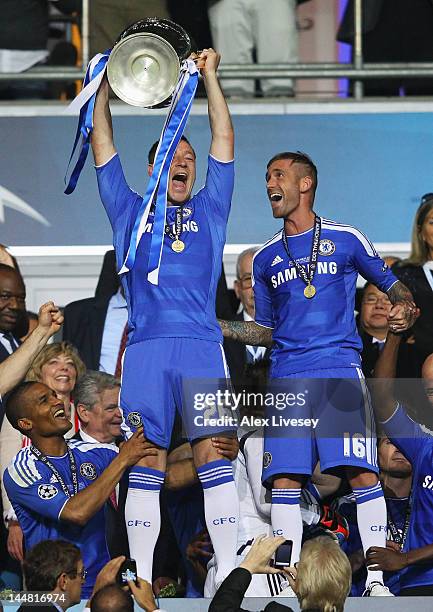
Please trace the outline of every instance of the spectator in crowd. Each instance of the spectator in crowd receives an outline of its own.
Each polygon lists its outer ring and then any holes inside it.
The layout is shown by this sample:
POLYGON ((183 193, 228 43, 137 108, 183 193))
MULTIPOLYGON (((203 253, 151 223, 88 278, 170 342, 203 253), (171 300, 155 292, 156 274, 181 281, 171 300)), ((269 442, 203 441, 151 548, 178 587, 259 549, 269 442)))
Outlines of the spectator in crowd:
POLYGON ((398 546, 386 547, 372 547, 367 551, 366 560, 369 568, 392 572, 400 572, 400 596, 428 596, 433 594, 433 538, 429 528, 433 514, 433 506, 431 492, 432 479, 431 468, 433 461, 433 436, 409 417, 404 406, 395 400, 394 389, 394 382, 398 352, 401 339, 399 335, 390 332, 376 365, 375 376, 378 379, 372 387, 375 413, 391 443, 395 445, 412 466, 412 488, 410 498, 410 517, 398 546))
POLYGON ((347 557, 341 550, 337 543, 330 538, 322 536, 308 541, 303 547, 297 568, 288 568, 287 577, 298 599, 301 611, 324 611, 343 612, 345 602, 350 591, 351 583, 351 569, 347 557))
MULTIPOLYGON (((120 381, 113 376, 104 372, 88 371, 78 380, 75 390, 74 396, 77 413, 80 421, 80 429, 73 438, 89 443, 98 443, 107 444, 116 448, 115 442, 121 435, 121 427, 122 417, 119 404, 120 381)), ((123 477, 108 499, 106 506, 106 538, 109 551, 112 558, 122 555, 129 557, 129 552, 124 512, 127 490, 127 478, 123 477)))
POLYGON ((105 520, 103 507, 126 468, 134 464, 142 457, 156 454, 156 450, 144 439, 141 428, 124 444, 119 452, 107 445, 85 443, 77 441, 65 441, 64 436, 73 426, 66 416, 64 404, 48 386, 38 382, 26 382, 16 387, 9 397, 6 410, 11 425, 30 438, 32 445, 21 450, 4 473, 5 488, 24 534, 26 549, 30 548, 43 539, 66 539, 78 545, 82 552, 84 564, 89 573, 82 593, 89 597, 98 572, 109 559, 105 536, 105 520))
MULTIPOLYGON (((388 318, 392 305, 386 293, 384 293, 371 283, 367 283, 363 289, 359 317, 359 331, 361 339, 363 343, 363 349, 361 354, 362 362, 362 368, 364 375, 368 378, 373 376, 375 364, 384 345, 389 328, 388 318)), ((416 359, 415 350, 413 344, 405 342, 401 344, 399 353, 398 370, 398 377, 411 377, 417 375, 414 363, 416 359)))
POLYGON ((126 591, 117 584, 111 584, 107 585, 101 589, 92 597, 90 608, 91 612, 133 612, 134 608, 134 600, 140 608, 146 612, 155 612, 160 610, 155 601, 153 594, 151 584, 138 577, 136 583, 130 580, 128 583, 130 591, 126 591))
POLYGON ((0 263, 0 363, 3 361, 18 348, 20 341, 13 333, 19 319, 20 314, 25 313, 25 304, 26 292, 23 280, 18 270, 6 264, 0 263))
POLYGON ((423 196, 415 216, 412 232, 411 251, 407 259, 394 265, 392 270, 400 280, 405 283, 412 293, 416 304, 420 311, 420 315, 416 321, 413 330, 417 358, 418 376, 421 370, 421 366, 427 356, 433 353, 433 318, 431 314, 433 310, 433 194, 429 193, 423 196))
MULTIPOLYGON (((234 283, 234 289, 236 296, 241 303, 242 309, 231 319, 251 321, 254 320, 254 294, 252 286, 252 265, 253 257, 258 248, 252 247, 242 252, 238 257, 236 267, 236 279, 234 283)), ((238 342, 233 341, 229 339, 225 339, 224 344, 224 349, 229 369, 231 379, 235 388, 243 386, 243 379, 246 365, 265 359, 269 361, 270 350, 265 347, 260 346, 242 345, 238 342)))
MULTIPOLYGON (((430 0, 362 0, 363 21, 362 25, 363 45, 363 57, 365 63, 384 63, 429 62, 433 61, 433 6, 430 0)), ((377 96, 393 96, 398 95, 402 92, 406 95, 429 95, 433 94, 433 88, 429 79, 417 79, 406 76, 398 78, 368 79, 364 81, 364 91, 366 95, 377 96)), ((348 0, 343 18, 337 37, 340 42, 354 44, 354 14, 355 0, 348 0)))
POLYGON ((48 302, 40 307, 37 317, 37 324, 32 331, 18 348, 3 361, 0 364, 0 397, 5 395, 24 378, 34 360, 38 354, 44 347, 50 338, 60 330, 63 320, 63 315, 57 306, 52 302, 48 302))
MULTIPOLYGON (((317 168, 309 157, 299 152, 283 152, 274 156, 267 164, 266 186, 274 217, 283 220, 282 230, 266 243, 255 256, 253 266, 255 306, 255 322, 221 322, 224 335, 251 344, 267 345, 273 341, 271 378, 290 379, 290 390, 303 393, 307 377, 312 392, 305 404, 290 408, 290 416, 318 416, 318 430, 308 427, 284 430, 284 436, 269 427, 265 432, 265 449, 262 480, 272 492, 272 527, 293 542, 293 562, 299 559, 302 535, 302 519, 299 505, 301 489, 314 467, 314 458, 318 456, 323 471, 344 470, 357 501, 358 522, 365 551, 374 544, 385 544, 385 533, 371 529, 373 525, 386 523, 386 507, 377 473, 374 425, 371 421, 369 400, 364 390, 360 370, 360 355, 361 343, 355 327, 354 310, 356 280, 359 272, 386 292, 393 305, 389 315, 390 328, 400 332, 412 325, 417 312, 409 290, 394 277, 365 236, 355 228, 320 218, 313 210, 317 185, 317 168), (352 432, 354 444, 361 432, 365 445, 360 453, 352 444, 346 445, 347 431, 352 432), (348 400, 353 408, 347 412, 348 400), (350 387, 350 401, 346 392, 350 387), (332 403, 327 399, 332 393, 332 403)), ((365 596, 390 596, 388 589, 383 585, 381 572, 368 572, 365 596)))
POLYGON ((36 381, 44 383, 54 391, 59 399, 64 403, 66 416, 72 420, 74 426, 73 432, 79 431, 78 418, 73 400, 73 392, 77 379, 85 373, 86 368, 79 355, 77 350, 73 344, 65 341, 49 344, 42 350, 32 364, 26 378, 29 381, 36 381))
MULTIPOLYGON (((412 483, 412 467, 410 463, 392 442, 386 437, 380 437, 378 444, 378 459, 380 470, 380 474, 387 510, 387 546, 400 550, 406 538, 410 517, 410 505, 409 501, 412 483)), ((364 588, 366 573, 365 560, 356 519, 356 505, 350 497, 343 497, 335 504, 339 511, 347 518, 349 525, 349 537, 343 548, 350 560, 353 574, 351 596, 361 596, 364 588)), ((400 590, 400 572, 384 572, 384 583, 394 595, 398 595, 400 590)))
MULTIPOLYGON (((296 22, 296 0, 270 0, 266 2, 259 0, 210 0, 209 5, 209 19, 214 46, 220 51, 226 63, 247 64, 253 63, 253 49, 258 63, 295 63, 298 57, 298 42, 296 22), (278 40, 278 44, 271 44, 273 40, 278 40)), ((291 79, 262 79, 260 83, 263 96, 294 96, 293 83, 291 79)), ((229 96, 254 96, 255 81, 244 79, 229 79, 222 81, 225 94, 229 96)))
POLYGON ((43 540, 34 546, 26 555, 23 565, 24 578, 27 591, 36 592, 43 592, 46 604, 40 605, 23 604, 17 612, 31 611, 35 612, 64 611, 81 602, 81 592, 86 573, 79 547, 70 542, 62 540, 43 540))

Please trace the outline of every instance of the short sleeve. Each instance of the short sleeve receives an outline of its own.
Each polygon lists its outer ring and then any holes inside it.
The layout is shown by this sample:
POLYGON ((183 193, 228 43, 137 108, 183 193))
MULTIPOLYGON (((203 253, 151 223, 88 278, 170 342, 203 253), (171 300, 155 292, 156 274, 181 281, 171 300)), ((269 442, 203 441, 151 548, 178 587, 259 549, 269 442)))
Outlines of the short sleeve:
POLYGON ((4 483, 7 494, 16 512, 18 507, 21 507, 32 513, 36 513, 45 518, 56 521, 58 520, 63 509, 69 498, 63 491, 58 483, 53 484, 43 479, 36 480, 18 472, 10 466, 4 473, 4 483))
POLYGON ((205 185, 201 191, 197 194, 204 198, 210 208, 219 213, 226 223, 230 211, 234 185, 234 161, 224 162, 217 160, 210 155, 208 158, 208 167, 205 185))
POLYGON ((273 329, 275 325, 274 322, 272 303, 270 292, 258 261, 254 257, 253 262, 253 271, 252 280, 254 293, 255 309, 255 322, 261 326, 273 329))
POLYGON ((354 230, 353 235, 353 259, 355 267, 364 278, 378 287, 382 291, 386 293, 392 286, 398 280, 383 260, 379 256, 373 245, 364 234, 358 230, 354 230))
POLYGON ((122 213, 129 209, 138 199, 141 201, 141 197, 129 187, 126 181, 119 156, 116 153, 110 160, 103 165, 95 167, 97 176, 100 197, 108 216, 114 231, 116 222, 122 213))
POLYGON ((399 449, 411 463, 416 462, 419 457, 420 451, 424 448, 426 438, 432 439, 431 435, 424 432, 420 425, 411 419, 407 414, 403 406, 399 404, 394 413, 386 422, 381 424, 386 434, 393 444, 399 448, 399 449))

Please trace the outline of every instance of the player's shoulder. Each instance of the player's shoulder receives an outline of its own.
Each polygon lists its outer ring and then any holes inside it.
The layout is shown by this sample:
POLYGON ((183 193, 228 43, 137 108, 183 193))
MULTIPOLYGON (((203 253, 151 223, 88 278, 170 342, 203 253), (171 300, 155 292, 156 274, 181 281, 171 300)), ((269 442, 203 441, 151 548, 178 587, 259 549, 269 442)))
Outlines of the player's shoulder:
POLYGON ((11 461, 6 470, 5 474, 7 473, 13 483, 19 487, 26 488, 31 486, 43 478, 42 473, 43 467, 32 452, 29 447, 27 447, 20 450, 11 461))
MULTIPOLYGON (((257 250, 253 257, 253 265, 257 264, 262 267, 267 264, 268 260, 271 259, 271 265, 276 252, 278 251, 281 244, 281 240, 282 230, 279 230, 266 242, 257 250)), ((281 257, 278 262, 282 261, 281 257)))
POLYGON ((344 241, 350 244, 357 242, 360 242, 369 253, 374 254, 376 253, 374 246, 365 234, 358 228, 352 225, 331 220, 322 217, 322 222, 323 238, 325 239, 331 237, 335 241, 340 242, 344 241))
POLYGON ((113 456, 118 453, 118 449, 111 444, 107 444, 96 442, 87 442, 80 440, 71 439, 67 442, 69 447, 74 453, 81 454, 87 456, 96 455, 94 456, 102 455, 106 456, 108 452, 113 454, 113 456))

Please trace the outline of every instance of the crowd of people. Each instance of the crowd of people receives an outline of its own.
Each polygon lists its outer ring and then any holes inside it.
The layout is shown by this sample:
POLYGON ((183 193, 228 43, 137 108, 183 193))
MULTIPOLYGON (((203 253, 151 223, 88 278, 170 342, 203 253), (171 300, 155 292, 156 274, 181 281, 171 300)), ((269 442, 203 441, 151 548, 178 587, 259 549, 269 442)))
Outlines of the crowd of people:
MULTIPOLYGON (((256 0, 130 0, 119 3, 114 0, 91 0, 88 7, 88 26, 90 58, 111 48, 122 31, 133 23, 148 17, 173 20, 185 28, 192 38, 194 50, 215 47, 221 52, 225 62, 229 64, 296 64, 299 59, 298 31, 299 27, 298 6, 310 0, 270 0, 266 3, 256 0)), ((82 14, 82 0, 5 0, 0 27, 0 72, 22 73, 34 66, 80 66, 83 45, 80 33, 82 14), (76 34, 66 34, 61 28, 61 18, 66 15, 76 34)), ((362 0, 363 19, 362 24, 364 59, 369 63, 433 62, 433 9, 430 0, 362 0)), ((270 97, 292 97, 297 93, 293 79, 281 78, 225 79, 223 86, 225 94, 233 98, 270 97)), ((10 82, 0 82, 0 99, 58 98, 67 99, 75 95, 75 85, 66 83, 15 80, 10 82)), ((431 95, 432 89, 429 80, 405 76, 398 78, 372 79, 364 81, 365 95, 379 96, 414 95, 431 95)), ((348 0, 335 38, 340 42, 354 46, 354 0, 348 0)))
MULTIPOLYGON (((228 290, 221 262, 234 184, 234 132, 229 111, 217 74, 220 56, 210 47, 194 57, 207 94, 211 138, 205 185, 193 195, 197 160, 193 145, 182 136, 167 170, 167 206, 162 225, 158 225, 157 201, 145 209, 143 198, 128 186, 114 142, 108 82, 104 77, 96 94, 91 141, 100 196, 113 230, 115 251, 106 255, 96 296, 67 305, 63 312, 52 302, 43 305, 29 335, 25 283, 16 261, 2 247, 0 269, 0 435, 4 545, 0 578, 3 588, 50 594, 53 607, 64 610, 84 598, 91 610, 129 610, 135 601, 145 610, 159 609, 154 596, 210 597, 210 610, 239 610, 243 596, 297 597, 303 610, 343 610, 346 596, 432 595, 433 587, 433 543, 430 536, 432 434, 428 431, 433 340, 429 316, 433 283, 433 194, 424 195, 415 216, 411 255, 407 260, 382 260, 367 237, 355 227, 321 217, 315 207, 319 169, 305 152, 277 152, 266 165, 265 184, 271 212, 282 228, 261 247, 247 249, 239 255, 233 292, 228 290), (422 378, 424 387, 415 391, 393 381, 422 378), (159 231, 162 240, 156 275, 152 265, 159 231), (368 281, 360 293, 356 290, 359 273, 368 281)), ((150 148, 147 171, 151 177, 158 158, 158 142, 150 148)))

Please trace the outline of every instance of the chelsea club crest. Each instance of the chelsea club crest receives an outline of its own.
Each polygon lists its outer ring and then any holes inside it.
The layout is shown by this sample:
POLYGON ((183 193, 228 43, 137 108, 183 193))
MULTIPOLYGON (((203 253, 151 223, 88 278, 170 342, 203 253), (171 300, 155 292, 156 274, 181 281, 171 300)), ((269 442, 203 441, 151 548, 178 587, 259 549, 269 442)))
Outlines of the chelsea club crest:
POLYGON ((319 248, 318 250, 320 255, 324 256, 328 256, 332 255, 335 251, 336 248, 334 242, 328 239, 323 239, 321 240, 320 241, 319 248))

